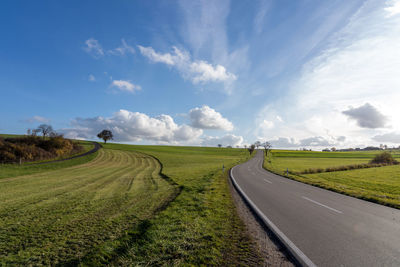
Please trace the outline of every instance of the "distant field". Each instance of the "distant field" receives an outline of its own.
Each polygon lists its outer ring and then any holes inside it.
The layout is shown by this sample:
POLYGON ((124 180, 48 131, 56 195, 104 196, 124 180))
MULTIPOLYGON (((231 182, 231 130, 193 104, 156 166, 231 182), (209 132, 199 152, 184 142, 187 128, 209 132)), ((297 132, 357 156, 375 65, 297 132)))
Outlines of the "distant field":
MULTIPOLYGON (((296 174, 289 174, 290 178, 345 194, 390 206, 400 208, 400 165, 383 167, 324 173, 295 175, 296 174)), ((279 174, 284 175, 287 168, 291 172, 301 172, 309 168, 322 168, 349 165, 359 163, 367 163, 377 154, 382 153, 382 151, 350 152, 314 152, 273 150, 263 164, 265 168, 279 174)), ((400 153, 397 149, 391 153, 395 158, 400 159, 400 153)))
MULTIPOLYGON (((34 166, 20 166, 22 171, 17 168, 8 170, 8 177, 3 176, 4 165, 0 167, 3 178, 0 183, 0 265, 76 265, 80 263, 92 265, 108 264, 115 265, 162 265, 211 264, 234 265, 257 261, 258 257, 251 248, 251 242, 244 232, 244 227, 238 218, 230 194, 227 178, 228 168, 248 158, 246 150, 217 148, 146 146, 137 146, 108 144, 95 155, 81 158, 88 161, 73 166, 63 165, 53 170, 42 167, 31 173, 34 166), (222 173, 222 165, 226 167, 222 173)), ((39 166, 63 164, 66 162, 44 164, 39 166)))

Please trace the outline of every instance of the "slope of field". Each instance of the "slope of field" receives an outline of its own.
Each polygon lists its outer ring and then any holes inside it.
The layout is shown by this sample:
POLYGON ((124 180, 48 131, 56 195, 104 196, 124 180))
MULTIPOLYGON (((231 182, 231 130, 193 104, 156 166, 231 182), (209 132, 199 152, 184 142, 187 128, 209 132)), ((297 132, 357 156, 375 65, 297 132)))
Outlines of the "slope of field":
POLYGON ((127 232, 153 216, 155 212, 167 204, 177 193, 178 188, 160 175, 161 166, 157 160, 144 154, 131 151, 101 149, 96 158, 87 163, 70 167, 28 175, 0 179, 0 263, 6 265, 56 265, 77 264, 88 255, 97 254, 103 250, 111 250, 120 248, 121 237, 125 237, 127 232))
POLYGON ((112 265, 123 266, 149 265, 154 266, 164 265, 169 266, 183 265, 250 266, 258 266, 262 263, 249 238, 245 233, 245 228, 238 216, 230 192, 228 181, 228 172, 229 168, 249 158, 249 153, 243 149, 188 147, 146 146, 135 146, 107 144, 106 148, 140 151, 157 157, 163 163, 163 173, 167 175, 182 187, 180 195, 163 211, 149 221, 147 230, 125 248, 124 252, 112 262, 112 265))
MULTIPOLYGON (((333 172, 297 175, 290 173, 289 178, 352 196, 394 207, 400 208, 400 165, 393 166, 333 172)), ((287 169, 292 172, 301 172, 309 168, 322 168, 339 166, 369 162, 374 156, 383 151, 353 152, 313 152, 293 151, 273 150, 266 159, 264 163, 264 168, 278 174, 285 175, 287 169)), ((396 159, 400 158, 399 150, 395 150, 392 154, 396 159)))

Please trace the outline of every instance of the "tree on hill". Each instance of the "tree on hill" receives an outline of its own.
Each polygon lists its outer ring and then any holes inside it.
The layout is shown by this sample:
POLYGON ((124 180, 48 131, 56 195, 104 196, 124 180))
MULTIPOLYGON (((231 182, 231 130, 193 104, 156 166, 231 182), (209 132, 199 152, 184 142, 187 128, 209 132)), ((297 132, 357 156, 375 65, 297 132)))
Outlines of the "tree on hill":
POLYGON ((42 133, 43 137, 43 139, 51 133, 53 132, 53 129, 51 125, 43 124, 42 124, 38 127, 37 131, 42 133))
POLYGON ((98 133, 97 137, 104 140, 104 144, 105 143, 109 140, 112 140, 113 139, 113 135, 111 131, 109 130, 104 130, 99 133, 98 133))

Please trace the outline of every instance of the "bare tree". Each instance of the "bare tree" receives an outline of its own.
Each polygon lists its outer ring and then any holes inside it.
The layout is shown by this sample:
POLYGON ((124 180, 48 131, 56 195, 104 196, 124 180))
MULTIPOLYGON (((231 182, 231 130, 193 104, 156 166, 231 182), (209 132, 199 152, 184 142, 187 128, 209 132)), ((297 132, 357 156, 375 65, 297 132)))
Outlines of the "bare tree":
POLYGON ((261 142, 259 141, 257 141, 253 144, 256 146, 257 150, 260 145, 261 147, 261 142))
POLYGON ((265 150, 266 156, 268 156, 268 153, 270 149, 272 146, 269 142, 265 141, 267 142, 265 142, 262 144, 265 150))
POLYGON ((38 128, 37 130, 42 133, 43 137, 44 138, 52 132, 53 132, 53 129, 51 125, 43 124, 41 124, 38 128))
POLYGON ((109 130, 104 130, 99 133, 98 133, 97 137, 104 140, 104 144, 105 143, 109 140, 112 140, 113 139, 113 135, 111 131, 109 130))

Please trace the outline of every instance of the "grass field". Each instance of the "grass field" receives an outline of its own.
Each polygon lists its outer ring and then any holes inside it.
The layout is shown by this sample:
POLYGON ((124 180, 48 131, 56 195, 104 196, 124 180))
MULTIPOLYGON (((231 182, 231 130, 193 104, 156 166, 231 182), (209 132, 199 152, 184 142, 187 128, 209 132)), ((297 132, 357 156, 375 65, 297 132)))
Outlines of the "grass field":
MULTIPOLYGON (((4 265, 63 265, 72 264, 97 265, 101 264, 122 265, 133 265, 242 264, 257 263, 259 258, 252 248, 252 243, 244 233, 244 226, 237 216, 230 194, 227 178, 227 169, 235 164, 248 158, 246 151, 235 149, 147 146, 136 146, 108 144, 90 159, 85 163, 72 166, 65 165, 53 170, 41 167, 32 174, 33 164, 23 171, 8 169, 8 176, 0 180, 0 263, 4 265), (223 163, 226 169, 222 173, 223 163)), ((68 161, 52 164, 65 164, 68 161)))
MULTIPOLYGON (((375 168, 363 169, 344 171, 297 175, 292 172, 301 172, 309 168, 322 168, 349 165, 359 163, 367 163, 377 154, 382 152, 380 151, 352 152, 313 152, 295 151, 273 150, 263 164, 265 168, 277 174, 286 175, 286 170, 289 169, 289 178, 359 198, 390 206, 400 208, 400 165, 375 168)), ((399 150, 395 150, 391 154, 399 160, 400 156, 399 150)))
POLYGON ((100 150, 97 157, 88 163, 58 170, 30 175, 0 179, 0 240, 0 258, 2 263, 23 265, 32 264, 52 265, 57 264, 76 264, 89 253, 96 253, 101 250, 101 246, 109 242, 113 248, 112 242, 116 240, 124 233, 142 220, 150 218, 164 203, 168 202, 175 193, 178 188, 161 177, 159 173, 161 167, 155 159, 140 153, 111 150, 100 150))

